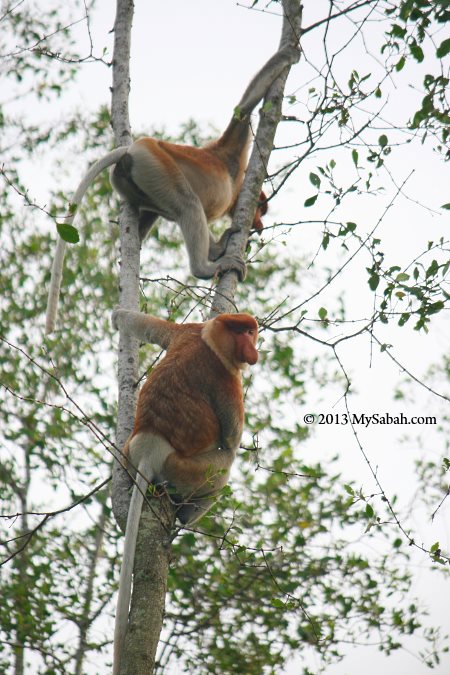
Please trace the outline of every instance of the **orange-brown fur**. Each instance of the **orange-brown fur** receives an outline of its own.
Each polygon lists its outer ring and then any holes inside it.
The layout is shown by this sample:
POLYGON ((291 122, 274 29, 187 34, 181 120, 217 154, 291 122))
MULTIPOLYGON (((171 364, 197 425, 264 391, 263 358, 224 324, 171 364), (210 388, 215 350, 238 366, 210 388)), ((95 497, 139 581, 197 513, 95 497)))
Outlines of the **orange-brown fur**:
POLYGON ((236 410, 236 418, 240 426, 243 420, 243 404, 240 378, 229 372, 212 351, 201 338, 202 324, 186 324, 173 338, 166 356, 159 365, 155 367, 142 388, 139 398, 133 434, 150 429, 164 436, 178 453, 184 456, 192 456, 220 439, 220 426, 211 404, 217 397, 218 382, 220 381, 220 397, 226 400, 232 400, 236 410))
MULTIPOLYGON (((272 84, 285 67, 299 60, 299 48, 284 46, 271 57, 251 81, 244 93, 226 129, 219 139, 200 148, 170 143, 152 138, 142 138, 128 146, 119 147, 104 156, 90 168, 79 185, 72 200, 70 215, 66 219, 66 224, 72 224, 77 209, 87 189, 96 176, 108 167, 114 167, 111 173, 111 181, 117 192, 135 208, 139 216, 139 232, 142 241, 159 216, 178 223, 185 240, 191 272, 195 277, 207 279, 228 270, 234 270, 242 281, 246 274, 246 266, 240 255, 226 253, 229 238, 236 230, 229 227, 216 242, 207 224, 220 217, 232 212, 241 189, 247 164, 249 144, 251 139, 250 126, 251 112, 264 97, 272 84)), ((66 244, 60 237, 55 255, 47 307, 46 332, 51 332, 55 325, 66 244)), ((256 210, 253 226, 259 232, 262 228, 261 214, 265 211, 261 203, 256 210)))
MULTIPOLYGON (((173 450, 166 459, 159 457, 153 478, 160 481, 170 480, 176 488, 180 481, 185 485, 189 483, 184 475, 179 478, 174 474, 177 464, 189 468, 189 459, 196 459, 191 469, 196 472, 199 468, 199 458, 203 454, 211 459, 211 453, 217 453, 218 461, 224 463, 224 468, 229 468, 232 462, 226 453, 236 451, 242 431, 244 412, 241 372, 248 364, 254 364, 258 357, 256 348, 257 324, 254 318, 246 314, 221 315, 203 324, 175 324, 153 317, 126 310, 116 310, 115 319, 124 329, 142 339, 162 345, 168 352, 153 370, 142 387, 138 400, 134 428, 125 448, 133 464, 133 448, 138 446, 139 460, 145 449, 145 434, 149 436, 148 453, 161 452, 153 449, 153 437, 163 438, 173 450), (170 464, 171 476, 166 475, 166 469, 170 464)), ((191 482, 191 487, 198 483, 197 479, 191 482)))
POLYGON ((221 488, 225 487, 241 436, 244 418, 244 411, 241 372, 247 364, 253 365, 257 360, 257 321, 247 314, 222 314, 203 324, 175 324, 129 310, 117 309, 113 316, 113 324, 145 341, 155 343, 167 350, 166 355, 150 374, 140 392, 133 431, 123 450, 131 464, 137 470, 128 516, 116 616, 113 675, 119 674, 121 652, 126 631, 136 540, 144 493, 149 482, 166 482, 175 487, 176 494, 174 498, 179 504, 177 514, 183 524, 192 524, 209 510, 221 488))
MULTIPOLYGON (((212 447, 223 446, 224 439, 217 411, 226 416, 227 424, 226 437, 231 427, 234 436, 241 435, 244 412, 240 371, 244 363, 236 353, 241 335, 232 331, 233 322, 241 327, 250 327, 255 331, 254 340, 257 334, 257 325, 253 317, 246 315, 223 315, 207 324, 181 324, 171 333, 166 356, 153 370, 140 391, 134 427, 131 438, 139 433, 151 431, 163 436, 181 457, 190 457, 212 447)), ((161 331, 161 322, 157 325, 161 331)))
POLYGON ((243 170, 241 179, 235 183, 230 178, 226 164, 215 154, 212 148, 200 148, 169 143, 164 141, 160 141, 150 138, 142 138, 135 142, 141 144, 159 160, 167 173, 175 178, 179 170, 186 179, 194 192, 199 198, 202 204, 207 221, 211 222, 227 214, 230 208, 230 203, 234 202, 239 192, 243 178, 243 170))

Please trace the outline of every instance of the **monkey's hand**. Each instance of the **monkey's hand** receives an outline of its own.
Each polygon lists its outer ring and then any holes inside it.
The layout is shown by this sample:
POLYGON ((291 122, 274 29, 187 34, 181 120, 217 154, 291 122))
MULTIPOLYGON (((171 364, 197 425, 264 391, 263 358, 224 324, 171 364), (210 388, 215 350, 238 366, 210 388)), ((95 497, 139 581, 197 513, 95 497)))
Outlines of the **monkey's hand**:
POLYGON ((122 311, 120 307, 116 306, 113 311, 111 317, 111 323, 113 327, 115 330, 119 330, 119 316, 121 311, 122 311))
POLYGON ((114 329, 119 330, 121 329, 139 338, 143 338, 142 334, 146 327, 146 324, 149 318, 147 315, 120 307, 121 306, 116 306, 111 315, 111 322, 114 329))
POLYGON ((214 276, 219 276, 230 270, 233 270, 237 272, 240 281, 244 281, 246 277, 247 273, 247 268, 245 263, 240 257, 232 255, 225 255, 218 260, 216 271, 214 276))

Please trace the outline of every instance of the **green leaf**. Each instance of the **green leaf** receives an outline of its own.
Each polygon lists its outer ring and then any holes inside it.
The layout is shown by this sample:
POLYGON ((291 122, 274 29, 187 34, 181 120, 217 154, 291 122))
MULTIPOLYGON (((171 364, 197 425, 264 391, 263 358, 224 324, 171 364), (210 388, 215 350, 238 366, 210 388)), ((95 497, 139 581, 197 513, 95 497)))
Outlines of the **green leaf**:
POLYGON ((426 278, 428 278, 436 275, 439 269, 439 265, 437 261, 434 259, 426 271, 426 278))
POLYGON ((340 230, 339 228, 338 236, 343 236, 347 235, 347 234, 355 231, 357 226, 356 223, 351 222, 347 222, 345 225, 341 225, 340 230))
POLYGON ((424 60, 424 54, 422 49, 418 44, 414 43, 414 44, 409 45, 410 51, 415 60, 420 63, 424 60))
POLYGON ((75 244, 79 242, 79 235, 78 230, 74 226, 63 223, 56 223, 56 226, 58 233, 63 240, 68 243, 75 244))
POLYGON ((446 203, 441 206, 441 208, 448 210, 450 210, 450 203, 446 203))
POLYGON ((438 58, 442 58, 447 55, 450 51, 450 38, 444 40, 439 46, 436 51, 436 55, 438 58))
POLYGON ((393 37, 397 37, 402 39, 405 37, 406 33, 406 28, 401 27, 397 24, 393 24, 391 30, 391 34, 393 37))
POLYGON ((429 315, 437 313, 444 309, 445 305, 443 301, 438 301, 428 306, 427 310, 427 314, 429 315))
POLYGON ((396 282, 401 282, 409 280, 410 276, 409 274, 405 273, 401 273, 396 276, 396 282))
POLYGON ((378 274, 374 273, 369 277, 368 283, 371 290, 374 291, 376 290, 379 284, 380 278, 378 274))
POLYGON ((402 544, 402 539, 400 538, 396 538, 393 543, 393 547, 395 548, 399 548, 402 544))
POLYGON ((355 494, 354 489, 348 484, 344 484, 344 488, 347 493, 352 496, 355 494))
POLYGON ((440 549, 440 546, 439 541, 437 541, 431 546, 430 551, 431 552, 435 552, 440 549))
POLYGON ((323 321, 327 318, 327 309, 323 307, 321 307, 318 311, 319 318, 323 321))
POLYGON ((378 140, 379 144, 382 148, 386 147, 388 143, 388 139, 386 135, 384 134, 380 136, 378 140))
POLYGON ((399 60, 395 66, 396 71, 398 71, 398 72, 402 70, 405 64, 406 60, 404 56, 402 56, 399 60))
POLYGON ((318 195, 315 195, 305 200, 304 205, 305 207, 309 207, 313 205, 316 201, 318 197, 318 195))
POLYGON ((358 159, 358 153, 356 149, 352 150, 352 159, 355 166, 356 167, 357 167, 358 159))
POLYGON ((374 515, 374 511, 373 507, 369 504, 366 504, 365 513, 365 514, 368 518, 372 518, 374 515))
POLYGON ((240 106, 239 105, 235 107, 233 113, 233 117, 238 120, 240 120, 242 116, 242 114, 240 106))
POLYGON ((310 182, 316 187, 320 187, 321 182, 320 177, 316 174, 312 172, 309 175, 310 182))

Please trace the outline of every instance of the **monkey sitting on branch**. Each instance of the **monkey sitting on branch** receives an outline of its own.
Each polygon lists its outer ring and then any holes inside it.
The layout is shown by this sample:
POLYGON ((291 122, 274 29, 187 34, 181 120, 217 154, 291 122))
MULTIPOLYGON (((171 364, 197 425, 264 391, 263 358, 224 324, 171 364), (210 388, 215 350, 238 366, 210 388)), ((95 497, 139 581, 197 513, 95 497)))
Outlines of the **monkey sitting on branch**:
MULTIPOLYGON (((147 137, 141 138, 130 145, 117 148, 98 160, 88 171, 77 188, 71 204, 70 213, 65 220, 66 225, 71 225, 81 200, 92 181, 107 167, 112 167, 110 176, 113 187, 138 212, 140 240, 144 239, 159 216, 175 222, 180 226, 186 244, 192 275, 202 279, 207 279, 231 269, 237 272, 242 281, 246 276, 246 265, 240 257, 225 254, 229 238, 236 230, 229 227, 217 242, 211 233, 207 223, 232 213, 244 179, 251 137, 250 120, 251 113, 283 69, 299 59, 299 50, 285 46, 271 57, 251 81, 243 95, 225 131, 219 139, 200 148, 175 144, 147 137)), ((55 328, 66 242, 59 236, 53 264, 47 305, 46 332, 50 334, 55 328)), ((261 215, 267 211, 266 195, 261 192, 254 220, 254 226, 259 232, 262 228, 261 215)))
POLYGON ((248 365, 254 365, 258 359, 256 344, 259 329, 256 320, 248 314, 222 314, 204 323, 177 324, 129 310, 117 309, 113 315, 113 325, 133 335, 142 341, 157 344, 168 351, 162 361, 154 368, 140 391, 133 430, 123 449, 124 464, 136 474, 127 520, 115 623, 113 675, 119 674, 121 654, 127 625, 136 542, 143 501, 149 483, 167 483, 176 490, 177 518, 184 524, 193 524, 211 508, 219 491, 227 484, 231 467, 238 449, 243 429, 244 411, 241 373, 248 365))

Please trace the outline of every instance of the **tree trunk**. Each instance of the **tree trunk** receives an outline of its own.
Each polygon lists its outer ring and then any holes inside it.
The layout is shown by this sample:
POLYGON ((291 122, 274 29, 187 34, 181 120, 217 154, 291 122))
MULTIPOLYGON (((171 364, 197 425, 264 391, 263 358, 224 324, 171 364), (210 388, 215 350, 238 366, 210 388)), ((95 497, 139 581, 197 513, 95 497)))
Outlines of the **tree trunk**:
MULTIPOLYGON (((166 499, 153 500, 151 510, 144 508, 140 523, 133 574, 133 587, 128 627, 121 662, 120 675, 149 675, 154 669, 156 652, 162 627, 170 557, 171 532, 174 525, 174 511, 166 499)), ((271 100, 273 108, 262 116, 244 185, 235 210, 234 222, 243 229, 232 241, 228 252, 243 254, 253 218, 255 202, 264 178, 281 110, 285 82, 289 71, 288 67, 271 87, 266 98, 271 100)), ((132 0, 117 0, 113 70, 112 115, 116 145, 130 142, 128 110, 130 36, 133 8, 132 0)), ((117 446, 121 448, 131 431, 134 414, 138 373, 138 345, 136 340, 121 334, 119 346, 119 406, 117 432, 117 446)), ((120 216, 121 234, 120 305, 129 309, 139 309, 139 239, 136 218, 131 209, 125 205, 120 216)), ((120 526, 124 529, 130 498, 131 480, 125 471, 115 462, 112 497, 114 514, 120 526)), ((300 25, 300 0, 283 0, 284 15, 281 46, 287 43, 298 45, 300 25)), ((238 276, 232 271, 222 276, 213 305, 212 314, 231 310, 238 276)))
MULTIPOLYGON (((137 544, 133 575, 134 579, 128 630, 121 661, 121 673, 149 673, 153 671, 156 650, 162 626, 169 561, 170 547, 168 535, 174 523, 174 512, 164 499, 150 512, 144 504, 137 544), (164 503, 164 514, 157 514, 164 503)), ((129 65, 131 30, 134 6, 132 0, 117 0, 113 62, 112 111, 112 123, 116 146, 131 143, 131 135, 128 110, 128 98, 130 87, 129 65)), ((132 429, 136 404, 138 373, 138 341, 122 332, 119 338, 118 373, 118 415, 116 439, 117 449, 121 450, 132 429)), ((140 245, 136 213, 125 203, 119 216, 121 256, 119 286, 121 307, 139 310, 140 245)), ((115 460, 113 473, 112 504, 115 517, 122 530, 124 530, 130 501, 132 481, 119 462, 115 460)))
MULTIPOLYGON (((270 100, 271 104, 266 113, 261 108, 260 119, 243 185, 236 206, 233 217, 233 226, 240 228, 239 232, 231 238, 227 251, 231 255, 243 256, 253 222, 254 212, 254 205, 260 192, 263 181, 266 176, 267 168, 277 127, 281 117, 285 84, 290 70, 288 66, 283 73, 273 82, 265 98, 265 102, 270 100)), ((300 0, 283 0, 283 24, 279 48, 289 45, 300 50, 299 41, 301 30, 301 9, 300 0)), ((233 301, 237 285, 238 276, 233 270, 222 276, 216 290, 212 305, 210 316, 225 312, 233 312, 235 308, 233 301)))

